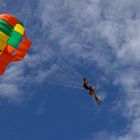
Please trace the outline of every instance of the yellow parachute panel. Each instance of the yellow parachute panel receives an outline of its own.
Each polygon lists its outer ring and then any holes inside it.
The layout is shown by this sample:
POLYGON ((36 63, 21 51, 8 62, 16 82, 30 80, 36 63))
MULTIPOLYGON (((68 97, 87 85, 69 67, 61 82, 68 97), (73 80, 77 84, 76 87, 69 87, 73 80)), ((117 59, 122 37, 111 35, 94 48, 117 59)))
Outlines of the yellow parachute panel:
POLYGON ((23 26, 20 24, 16 24, 16 27, 15 25, 14 30, 21 34, 22 35, 23 35, 25 30, 23 26))

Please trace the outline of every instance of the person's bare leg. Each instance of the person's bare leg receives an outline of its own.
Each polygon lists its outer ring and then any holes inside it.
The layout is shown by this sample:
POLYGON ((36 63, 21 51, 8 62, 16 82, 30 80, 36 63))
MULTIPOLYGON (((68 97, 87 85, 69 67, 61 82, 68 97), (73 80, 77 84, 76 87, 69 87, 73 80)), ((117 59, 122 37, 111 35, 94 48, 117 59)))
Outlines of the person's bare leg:
POLYGON ((96 102, 99 104, 101 104, 101 100, 96 96, 96 102))
POLYGON ((95 100, 98 105, 102 104, 101 103, 100 99, 95 95, 94 96, 95 100))
POLYGON ((96 101, 96 102, 99 106, 99 102, 98 102, 95 94, 91 94, 92 99, 95 101, 96 101))

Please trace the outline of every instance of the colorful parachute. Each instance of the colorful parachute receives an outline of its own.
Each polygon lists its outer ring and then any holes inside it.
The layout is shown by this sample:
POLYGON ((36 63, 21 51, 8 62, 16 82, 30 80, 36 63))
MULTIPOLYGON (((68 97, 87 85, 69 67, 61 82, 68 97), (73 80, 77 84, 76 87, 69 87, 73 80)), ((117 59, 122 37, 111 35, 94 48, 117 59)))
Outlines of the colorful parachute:
POLYGON ((24 25, 16 18, 13 16, 9 14, 0 14, 0 74, 1 76, 4 72, 9 63, 12 62, 19 61, 23 59, 29 49, 31 45, 31 41, 26 37, 24 25))

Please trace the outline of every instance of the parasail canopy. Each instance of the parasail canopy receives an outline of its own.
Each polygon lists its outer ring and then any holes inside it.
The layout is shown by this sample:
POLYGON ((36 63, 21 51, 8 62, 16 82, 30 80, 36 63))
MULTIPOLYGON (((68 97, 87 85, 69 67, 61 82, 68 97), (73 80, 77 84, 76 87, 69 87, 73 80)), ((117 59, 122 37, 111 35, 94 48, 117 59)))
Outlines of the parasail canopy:
POLYGON ((9 63, 12 62, 18 61, 22 60, 28 51, 31 45, 31 41, 26 37, 25 28, 23 24, 16 18, 12 15, 8 14, 0 14, 0 75, 2 75, 5 71, 9 63))

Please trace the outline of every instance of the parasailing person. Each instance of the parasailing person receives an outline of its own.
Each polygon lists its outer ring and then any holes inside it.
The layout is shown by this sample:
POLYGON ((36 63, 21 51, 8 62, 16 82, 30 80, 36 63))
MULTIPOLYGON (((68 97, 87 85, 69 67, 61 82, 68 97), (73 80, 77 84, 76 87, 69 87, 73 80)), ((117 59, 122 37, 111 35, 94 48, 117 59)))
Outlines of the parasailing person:
POLYGON ((83 81, 82 84, 83 88, 89 91, 89 95, 95 100, 98 105, 102 104, 101 103, 101 101, 98 97, 95 92, 95 88, 91 85, 89 85, 87 80, 84 78, 83 77, 83 81))

